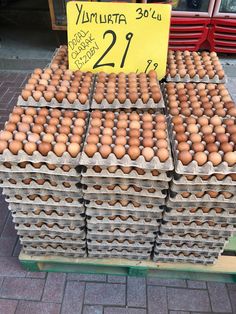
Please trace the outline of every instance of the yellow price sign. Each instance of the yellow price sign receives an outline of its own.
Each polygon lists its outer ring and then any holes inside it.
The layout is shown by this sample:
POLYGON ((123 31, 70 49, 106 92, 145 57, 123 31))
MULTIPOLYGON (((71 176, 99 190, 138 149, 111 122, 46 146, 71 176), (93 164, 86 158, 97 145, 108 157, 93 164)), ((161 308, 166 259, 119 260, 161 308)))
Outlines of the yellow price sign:
POLYGON ((95 72, 104 71, 108 73, 113 72, 117 73, 121 72, 147 72, 152 69, 156 71, 160 80, 165 76, 171 12, 171 5, 165 4, 144 4, 122 3, 109 3, 87 2, 72 1, 67 3, 68 42, 69 68, 73 70, 90 71, 95 72))

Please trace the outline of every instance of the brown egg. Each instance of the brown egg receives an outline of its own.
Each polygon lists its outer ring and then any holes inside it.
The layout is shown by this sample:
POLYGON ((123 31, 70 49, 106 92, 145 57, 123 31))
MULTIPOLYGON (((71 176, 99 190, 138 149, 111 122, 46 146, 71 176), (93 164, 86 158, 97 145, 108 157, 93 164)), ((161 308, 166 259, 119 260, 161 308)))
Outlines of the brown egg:
POLYGON ((115 118, 115 116, 114 112, 110 111, 108 111, 106 112, 104 117, 106 118, 104 119, 110 120, 114 120, 115 118))
POLYGON ((28 141, 34 143, 35 143, 40 140, 40 138, 39 134, 35 133, 30 133, 27 138, 28 141))
MULTIPOLYGON (((154 152, 152 148, 150 147, 144 147, 142 150, 142 154, 146 161, 151 161, 154 156, 154 152)), ((163 158, 163 153, 162 156, 163 158)))
POLYGON ((42 140, 43 142, 52 143, 50 142, 54 141, 54 135, 50 133, 47 133, 43 135, 42 140))
POLYGON ((149 129, 145 129, 147 130, 143 130, 142 135, 143 138, 153 138, 153 131, 149 129))
POLYGON ((175 137, 178 142, 186 142, 188 140, 188 136, 184 133, 177 133, 175 137))
POLYGON ((6 131, 1 131, 0 134, 0 140, 4 141, 8 141, 8 140, 12 139, 13 135, 12 132, 6 131))
POLYGON ((6 148, 7 150, 8 145, 7 141, 3 140, 0 140, 0 154, 2 154, 3 153, 6 148))
POLYGON ((50 143, 42 142, 39 144, 38 145, 38 150, 43 156, 47 156, 50 150, 51 151, 52 149, 52 145, 50 143))
POLYGON ((140 155, 140 151, 139 147, 135 146, 130 146, 128 149, 128 153, 129 157, 133 160, 136 160, 140 155))
POLYGON ((40 124, 34 124, 31 129, 33 133, 37 133, 40 134, 44 130, 42 125, 40 124))
POLYGON ((207 134, 203 136, 203 142, 204 140, 207 144, 210 143, 214 143, 215 141, 215 136, 212 134, 207 134))
POLYGON ((98 135, 94 134, 89 134, 91 135, 88 135, 87 139, 87 143, 90 144, 97 144, 99 142, 99 138, 98 135))
POLYGON ((207 155, 203 152, 197 152, 194 156, 194 160, 196 161, 199 166, 204 165, 207 161, 207 155))
POLYGON ((44 116, 39 115, 34 118, 34 122, 37 124, 41 124, 42 125, 46 123, 46 117, 44 116))
POLYGON ((233 150, 233 145, 229 144, 231 143, 224 142, 222 144, 221 142, 220 149, 221 150, 225 153, 234 151, 233 150))
POLYGON ((69 143, 74 143, 81 144, 82 142, 82 137, 79 135, 73 135, 71 136, 69 141, 71 142, 69 143))
POLYGON ((205 149, 204 145, 202 143, 198 142, 194 143, 193 143, 191 147, 192 147, 192 151, 193 150, 196 152, 203 152, 205 149))
POLYGON ((140 122, 136 121, 131 121, 129 125, 129 128, 132 129, 138 129, 138 131, 141 127, 140 122))
MULTIPOLYGON (((14 139, 19 141, 22 142, 26 139, 26 133, 22 132, 16 132, 14 135, 14 139)), ((5 132, 7 132, 6 130, 5 132)))
POLYGON ((140 119, 140 117, 138 113, 134 111, 130 113, 129 117, 130 121, 139 121, 140 119))
POLYGON ((200 143, 202 140, 202 138, 200 134, 196 133, 191 133, 193 134, 190 134, 189 138, 192 143, 200 143))
POLYGON ((113 148, 113 152, 118 159, 120 159, 124 156, 126 152, 124 146, 122 145, 117 145, 113 148))
POLYGON ((168 158, 169 157, 169 153, 167 149, 165 148, 161 148, 159 149, 158 149, 156 154, 157 156, 161 162, 165 162, 168 158))
POLYGON ((130 167, 121 167, 122 172, 126 174, 129 174, 132 170, 132 168, 130 167))
POLYGON ((192 160, 192 156, 190 152, 188 151, 182 151, 178 154, 178 158, 182 163, 184 165, 188 165, 192 160))
POLYGON ((77 157, 80 151, 80 147, 79 143, 77 143, 73 142, 75 143, 70 143, 67 148, 68 153, 70 154, 72 158, 73 158, 77 157))
POLYGON ((216 134, 216 140, 220 142, 221 143, 228 142, 229 137, 227 137, 229 136, 223 133, 219 133, 221 134, 216 134))
POLYGON ((130 137, 132 138, 129 138, 128 142, 129 146, 140 146, 140 142, 139 138, 134 137, 130 137))
POLYGON ((56 126, 52 125, 49 125, 45 127, 45 132, 48 133, 54 134, 57 130, 56 126))
POLYGON ((209 143, 206 145, 206 149, 210 152, 208 153, 214 152, 218 152, 218 146, 214 143, 209 143))
POLYGON ((21 132, 25 133, 29 131, 30 129, 30 125, 27 123, 22 123, 22 122, 18 124, 18 128, 19 132, 21 132))
POLYGON ((128 121, 124 120, 119 120, 117 123, 117 128, 125 128, 125 130, 128 126, 128 121))
POLYGON ((118 145, 124 145, 122 146, 126 145, 126 141, 127 143, 126 138, 127 137, 122 136, 118 136, 115 140, 115 144, 118 145))
POLYGON ((10 142, 8 147, 12 154, 17 155, 19 151, 23 148, 23 146, 22 142, 15 140, 14 140, 10 142))
POLYGON ((10 114, 9 118, 9 122, 15 123, 16 124, 21 121, 21 118, 19 114, 15 114, 14 113, 10 114))
POLYGON ((70 127, 66 126, 60 126, 58 130, 60 132, 58 133, 69 135, 70 133, 70 127))
POLYGON ((148 147, 152 148, 154 146, 154 142, 152 138, 151 138, 145 137, 147 138, 144 138, 142 142, 144 147, 148 147))
POLYGON ((131 129, 129 132, 129 134, 130 138, 134 137, 139 138, 140 136, 140 129, 131 129))
POLYGON ((101 143, 104 145, 111 145, 113 140, 112 141, 112 137, 108 135, 103 135, 101 138, 101 143))
POLYGON ((217 166, 218 165, 222 162, 222 158, 220 154, 217 152, 210 152, 210 154, 208 156, 208 161, 211 161, 213 165, 213 166, 217 166))
POLYGON ((168 144, 166 140, 162 139, 158 139, 160 140, 157 140, 156 145, 157 148, 168 148, 168 144))
POLYGON ((227 152, 224 156, 224 158, 223 158, 226 163, 227 161, 227 164, 231 167, 235 165, 236 163, 236 151, 232 152, 227 152))
POLYGON ((37 145, 35 143, 31 142, 27 142, 24 144, 24 148, 25 152, 29 155, 32 155, 34 152, 35 151, 37 150, 37 145))
POLYGON ((118 101, 122 104, 126 101, 127 98, 125 93, 123 92, 119 92, 117 96, 118 101))
POLYGON ((166 131, 162 130, 156 130, 154 134, 156 139, 166 139, 167 136, 166 131))
POLYGON ((177 149, 180 151, 189 151, 190 149, 190 145, 188 143, 184 142, 180 142, 177 146, 177 149))
POLYGON ((32 94, 30 90, 23 89, 21 95, 24 100, 27 101, 28 99, 31 95, 32 94))
POLYGON ((113 128, 114 126, 114 121, 110 119, 109 120, 105 120, 103 124, 105 128, 113 128))
POLYGON ((106 158, 105 159, 111 154, 112 150, 110 146, 108 145, 102 145, 99 149, 99 153, 101 154, 102 158, 106 158))

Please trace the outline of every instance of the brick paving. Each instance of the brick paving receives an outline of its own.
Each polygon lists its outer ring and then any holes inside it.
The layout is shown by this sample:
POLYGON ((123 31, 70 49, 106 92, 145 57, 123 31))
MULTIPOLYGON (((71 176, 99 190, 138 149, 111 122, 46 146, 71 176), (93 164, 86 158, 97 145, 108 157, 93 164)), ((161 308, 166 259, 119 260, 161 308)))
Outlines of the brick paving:
MULTIPOLYGON (((20 247, 14 227, 3 196, 0 196, 0 314, 130 314, 203 314, 212 313, 231 314, 236 313, 236 284, 229 284, 188 280, 170 280, 151 278, 130 277, 105 275, 91 275, 56 273, 33 273, 23 270, 18 261, 20 247)), ((27 77, 26 73, 0 72, 0 130, 8 116, 9 112, 16 103, 17 97, 27 77)), ((236 79, 230 79, 228 85, 232 94, 236 99, 236 79)))

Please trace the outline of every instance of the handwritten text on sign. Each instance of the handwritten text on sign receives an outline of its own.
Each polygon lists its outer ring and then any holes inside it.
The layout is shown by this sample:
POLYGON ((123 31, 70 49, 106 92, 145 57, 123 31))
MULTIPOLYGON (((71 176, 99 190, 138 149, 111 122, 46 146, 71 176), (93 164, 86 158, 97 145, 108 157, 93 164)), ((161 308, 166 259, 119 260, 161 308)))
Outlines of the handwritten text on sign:
POLYGON ((77 70, 97 72, 101 71, 110 72, 146 72, 152 69, 156 70, 160 80, 165 74, 170 22, 171 5, 163 4, 104 3, 71 1, 67 5, 68 35, 69 63, 70 69, 77 70))

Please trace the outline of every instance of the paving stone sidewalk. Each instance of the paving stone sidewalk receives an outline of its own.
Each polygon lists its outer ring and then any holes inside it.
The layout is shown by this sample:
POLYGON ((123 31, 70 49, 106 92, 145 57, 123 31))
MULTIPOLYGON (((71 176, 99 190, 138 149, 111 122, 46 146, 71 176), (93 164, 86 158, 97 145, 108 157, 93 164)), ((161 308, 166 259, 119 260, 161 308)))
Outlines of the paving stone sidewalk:
MULTIPOLYGON (((226 284, 222 283, 184 280, 168 280, 149 278, 97 275, 88 275, 57 273, 30 273, 22 269, 18 261, 20 247, 14 227, 4 197, 0 195, 0 314, 120 314, 189 314, 212 313, 231 314, 236 313, 236 284, 226 284)), ((0 72, 0 129, 2 129, 11 109, 16 103, 17 97, 26 79, 26 73, 0 72)), ((236 99, 236 79, 230 79, 228 85, 232 94, 236 99)))

